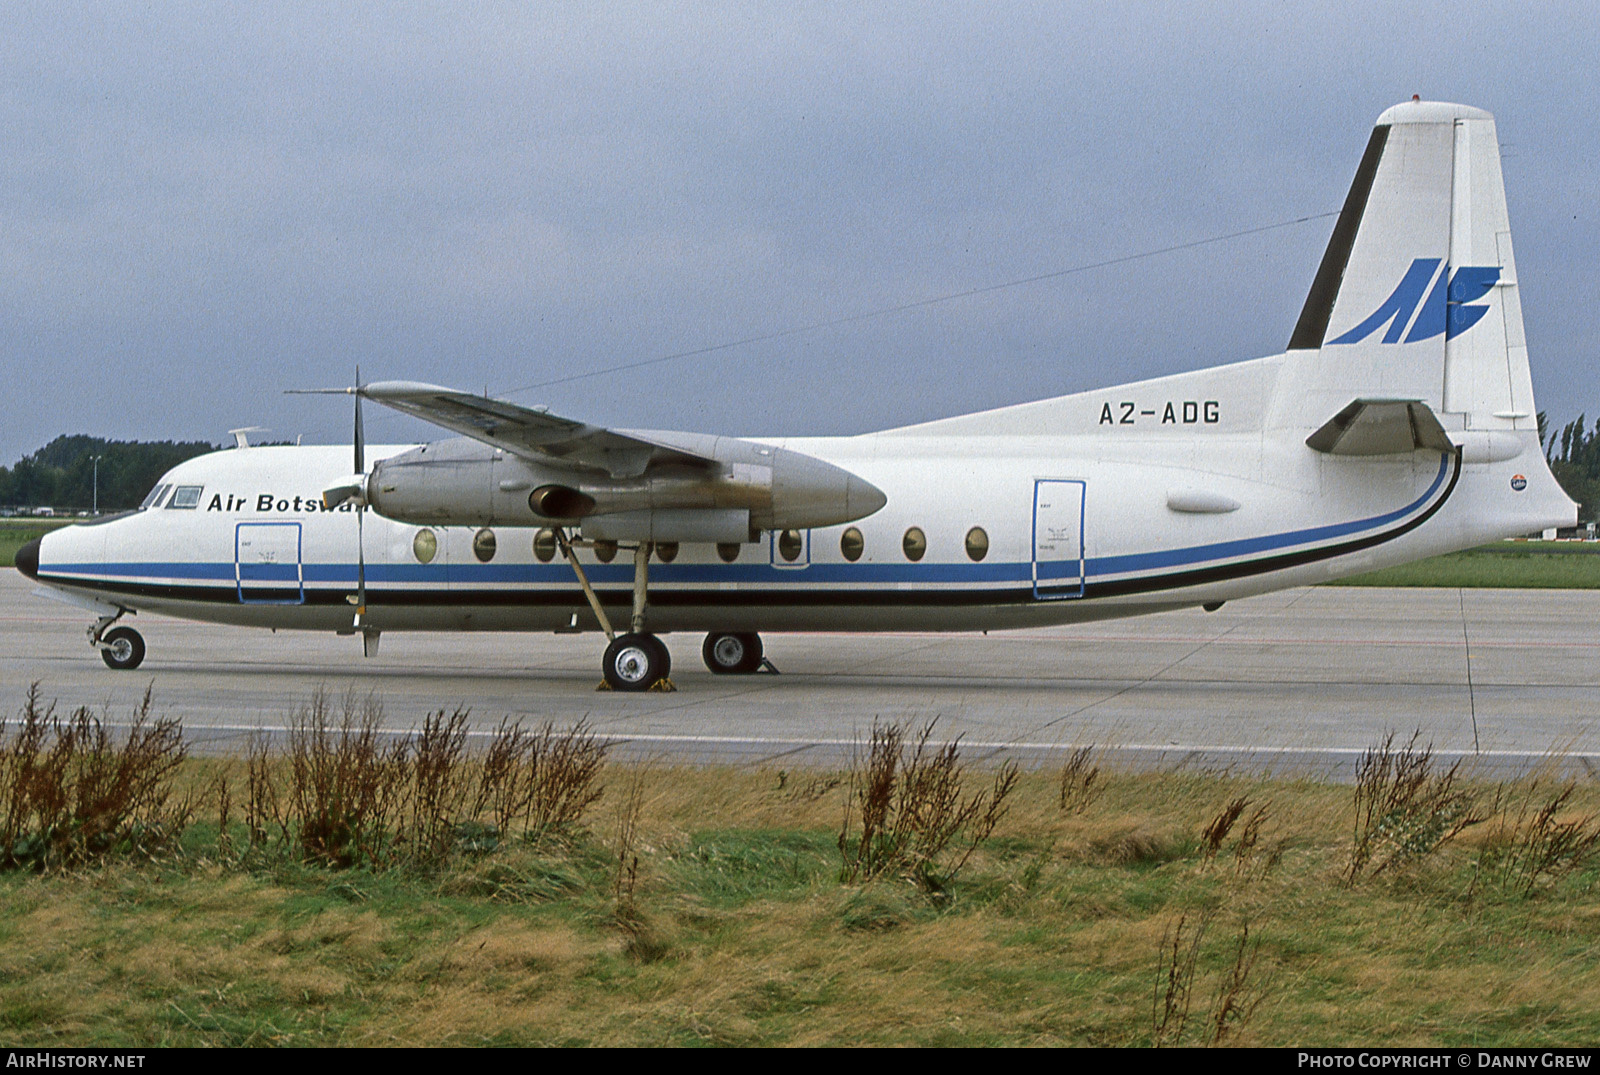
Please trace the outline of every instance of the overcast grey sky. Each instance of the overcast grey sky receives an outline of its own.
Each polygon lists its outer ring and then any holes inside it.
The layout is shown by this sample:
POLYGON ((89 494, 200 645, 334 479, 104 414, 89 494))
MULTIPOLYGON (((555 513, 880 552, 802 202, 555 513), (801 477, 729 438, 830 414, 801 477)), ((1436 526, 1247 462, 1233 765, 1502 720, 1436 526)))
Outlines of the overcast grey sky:
MULTIPOLYGON (((1600 247, 1599 14, 1595 4, 668 4, 274 5, 66 3, 7 4, 0 28, 0 461, 8 464, 64 431, 143 439, 223 439, 231 426, 270 425, 273 437, 348 441, 348 403, 281 393, 286 388, 346 383, 357 361, 367 379, 418 379, 491 393, 1338 209, 1378 112, 1414 93, 1486 107, 1498 117, 1538 403, 1560 421, 1600 411, 1593 257, 1600 247)), ((1284 347, 1333 222, 1327 220, 696 357, 519 392, 514 398, 598 423, 742 433, 856 432, 1277 352, 1284 347)), ((423 429, 396 417, 373 424, 371 439, 412 439, 423 429)))

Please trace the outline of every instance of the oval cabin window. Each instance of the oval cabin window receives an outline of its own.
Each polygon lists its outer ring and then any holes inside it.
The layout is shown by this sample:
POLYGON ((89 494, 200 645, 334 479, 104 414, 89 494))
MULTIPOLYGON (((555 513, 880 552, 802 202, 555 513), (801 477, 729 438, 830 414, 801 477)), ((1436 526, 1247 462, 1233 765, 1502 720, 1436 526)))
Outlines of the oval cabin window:
POLYGON ((847 561, 855 562, 860 559, 864 551, 864 539, 860 530, 855 527, 850 527, 841 534, 840 543, 841 554, 847 561))
POLYGON ((927 551, 927 541, 924 533, 919 527, 911 527, 905 533, 903 540, 903 552, 907 559, 914 562, 921 560, 927 551))
POLYGON ((594 552, 598 561, 602 563, 609 563, 616 557, 618 550, 617 542, 603 540, 594 542, 594 552))
POLYGON ((989 539, 987 533, 980 527, 975 527, 968 531, 965 540, 965 550, 970 559, 975 562, 982 561, 986 556, 989 550, 989 539))
POLYGON ((478 531, 473 538, 472 547, 475 557, 480 561, 486 563, 493 559, 497 550, 497 540, 492 530, 486 528, 478 531))
POLYGON ((413 542, 413 552, 416 559, 419 563, 426 564, 432 562, 436 555, 438 544, 437 539, 433 531, 429 529, 421 529, 415 534, 413 542))
POLYGON ((548 563, 554 558, 558 545, 553 531, 549 528, 542 528, 535 533, 532 544, 532 550, 539 561, 548 563))
POLYGON ((676 559, 680 549, 679 542, 662 542, 656 544, 654 550, 661 562, 670 563, 676 559))
POLYGON ((793 562, 799 558, 804 548, 804 540, 802 534, 797 530, 792 529, 783 531, 778 540, 778 551, 785 561, 793 562))
POLYGON ((737 543, 718 543, 716 547, 719 558, 726 563, 731 563, 737 560, 740 554, 741 546, 737 543))

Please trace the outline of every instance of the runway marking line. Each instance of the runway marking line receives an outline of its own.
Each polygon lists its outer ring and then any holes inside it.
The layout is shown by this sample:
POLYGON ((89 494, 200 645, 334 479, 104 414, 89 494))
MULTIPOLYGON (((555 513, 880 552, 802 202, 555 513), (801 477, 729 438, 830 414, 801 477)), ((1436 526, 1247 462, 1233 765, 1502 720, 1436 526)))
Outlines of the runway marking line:
MULTIPOLYGON (((610 744, 646 743, 715 745, 787 748, 787 753, 814 747, 862 747, 864 740, 856 738, 768 738, 745 736, 620 734, 597 733, 595 737, 610 744)), ((1261 755, 1289 755, 1300 754, 1359 756, 1370 752, 1370 747, 1287 747, 1126 743, 1097 749, 1107 752, 1218 753, 1261 755)), ((1576 751, 1553 754, 1511 750, 1492 750, 1434 749, 1435 755, 1493 758, 1518 758, 1545 757, 1558 761, 1570 758, 1600 761, 1600 752, 1576 751)), ((1020 742, 995 742, 962 738, 963 749, 999 751, 1025 750, 1050 752, 1078 749, 1074 743, 1020 742)), ((206 725, 190 731, 201 732, 287 734, 291 729, 287 725, 206 725)), ((378 733, 390 737, 414 734, 417 729, 383 729, 378 733)), ((468 730, 467 738, 491 738, 497 733, 487 730, 468 730)), ((105 726, 110 729, 127 728, 132 726, 109 721, 105 726)))

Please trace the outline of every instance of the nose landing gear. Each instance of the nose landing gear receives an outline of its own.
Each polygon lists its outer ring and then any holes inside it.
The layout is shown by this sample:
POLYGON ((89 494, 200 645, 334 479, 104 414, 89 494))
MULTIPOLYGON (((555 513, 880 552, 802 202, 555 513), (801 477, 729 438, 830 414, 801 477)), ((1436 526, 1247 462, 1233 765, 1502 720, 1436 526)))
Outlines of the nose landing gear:
POLYGON ((146 647, 141 635, 130 627, 118 627, 106 633, 101 642, 100 651, 103 661, 108 667, 118 670, 133 670, 141 664, 146 652, 146 647))
POLYGON ((132 670, 140 665, 146 653, 146 647, 141 635, 135 630, 127 626, 112 628, 112 624, 124 614, 124 609, 113 615, 102 616, 88 631, 90 645, 99 650, 105 664, 115 670, 132 670))

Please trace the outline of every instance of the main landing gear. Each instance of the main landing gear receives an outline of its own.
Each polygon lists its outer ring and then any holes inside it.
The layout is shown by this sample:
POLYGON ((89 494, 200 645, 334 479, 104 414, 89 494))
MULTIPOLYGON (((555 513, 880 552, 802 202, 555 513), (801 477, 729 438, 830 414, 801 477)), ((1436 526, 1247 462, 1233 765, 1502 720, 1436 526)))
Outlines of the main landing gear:
POLYGON ((573 551, 571 541, 562 527, 556 527, 554 532, 563 554, 573 569, 581 588, 609 642, 602 661, 603 682, 600 689, 631 692, 654 690, 671 691, 676 689, 668 677, 671 665, 670 653, 660 639, 645 630, 647 603, 648 562, 653 549, 652 543, 642 541, 634 550, 634 569, 633 601, 630 631, 618 635, 573 551))
POLYGON ((671 664, 670 653, 658 637, 649 633, 634 633, 630 632, 613 638, 606 650, 603 659, 603 673, 606 684, 615 691, 643 691, 664 683, 671 690, 669 676, 671 664))
POLYGON ((702 648, 702 654, 706 667, 715 674, 724 675, 752 674, 761 668, 764 661, 763 646, 759 635, 754 633, 725 633, 715 632, 707 635, 702 648))
MULTIPOLYGON (((634 575, 632 613, 629 631, 618 635, 573 550, 573 542, 562 527, 553 530, 561 551, 574 572, 593 613, 609 641, 602 660, 603 683, 599 689, 632 692, 677 690, 670 680, 671 656, 663 641, 645 629, 649 561, 654 545, 644 541, 634 548, 634 575)), ((701 653, 708 669, 718 675, 752 674, 763 669, 777 672, 765 659, 760 635, 753 633, 713 632, 706 637, 701 653)))
POLYGON ((135 670, 142 662, 146 653, 146 647, 141 635, 131 627, 111 627, 124 613, 120 611, 115 615, 102 617, 88 630, 90 644, 99 651, 105 664, 115 670, 135 670))

